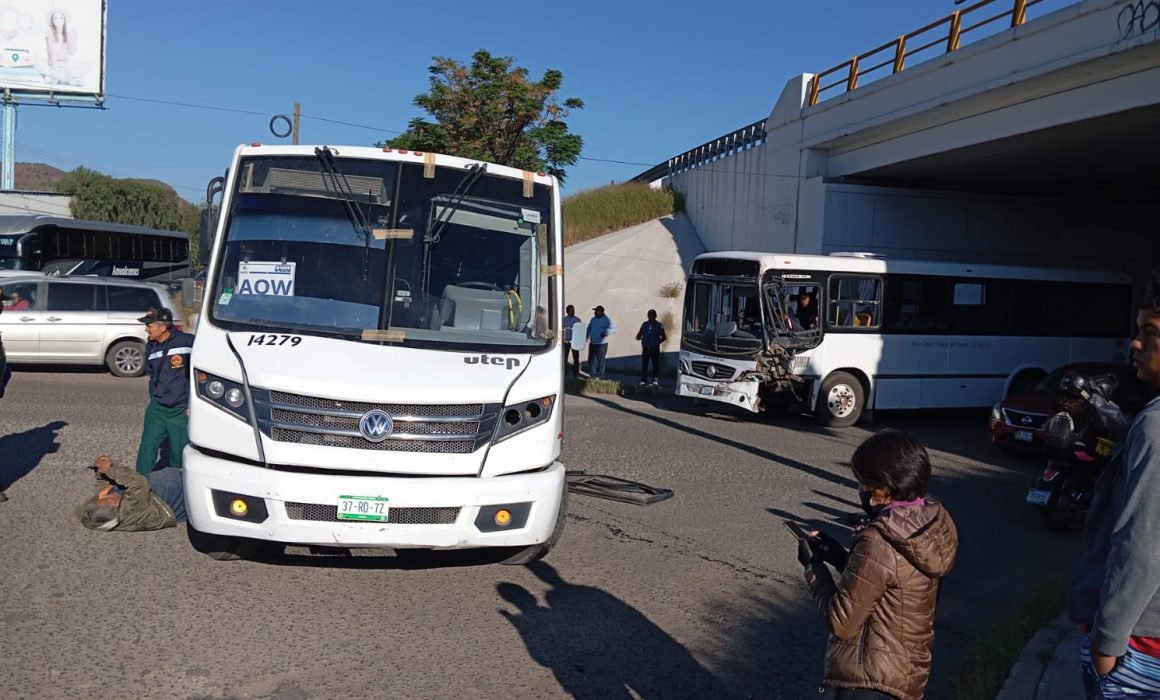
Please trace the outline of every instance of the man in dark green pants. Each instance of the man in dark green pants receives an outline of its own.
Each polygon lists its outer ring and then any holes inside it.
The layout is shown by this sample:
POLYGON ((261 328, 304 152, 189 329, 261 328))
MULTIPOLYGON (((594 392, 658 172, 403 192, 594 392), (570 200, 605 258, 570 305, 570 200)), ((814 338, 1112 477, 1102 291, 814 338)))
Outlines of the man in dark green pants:
POLYGON ((164 308, 153 310, 138 320, 146 325, 148 340, 146 351, 146 369, 149 376, 149 404, 145 412, 143 430, 136 466, 137 472, 146 476, 153 471, 162 442, 168 437, 170 452, 170 466, 179 469, 182 465, 182 452, 188 441, 188 410, 190 375, 190 358, 194 337, 175 328, 171 311, 164 308))

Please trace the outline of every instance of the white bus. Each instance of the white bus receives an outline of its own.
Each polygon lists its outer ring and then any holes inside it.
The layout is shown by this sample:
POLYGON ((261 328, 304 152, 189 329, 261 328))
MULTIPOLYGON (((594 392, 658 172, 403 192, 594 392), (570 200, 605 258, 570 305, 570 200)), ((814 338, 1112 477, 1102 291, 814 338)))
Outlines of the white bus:
POLYGON ((561 315, 561 223, 559 186, 553 176, 442 155, 363 147, 265 146, 239 146, 225 180, 201 317, 191 359, 193 382, 184 475, 188 514, 196 546, 222 559, 263 541, 331 546, 446 549, 502 546, 508 563, 525 563, 545 555, 561 535, 566 507, 565 469, 561 463, 563 367, 557 345, 561 315))
POLYGON ((1126 274, 1024 267, 887 259, 859 252, 819 256, 717 251, 696 258, 687 283, 677 394, 740 406, 755 412, 797 405, 810 409, 821 423, 834 426, 853 425, 866 410, 968 407, 988 407, 1012 391, 1030 387, 1054 368, 1075 361, 1126 361, 1132 314, 1131 278, 1126 274))

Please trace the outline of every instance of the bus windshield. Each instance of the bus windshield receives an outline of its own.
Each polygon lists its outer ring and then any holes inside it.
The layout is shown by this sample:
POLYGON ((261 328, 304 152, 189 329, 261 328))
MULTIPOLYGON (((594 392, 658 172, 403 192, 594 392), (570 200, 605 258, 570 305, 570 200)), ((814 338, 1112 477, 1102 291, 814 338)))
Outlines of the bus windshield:
POLYGON ((367 159, 280 156, 244 159, 233 197, 213 293, 212 318, 227 329, 302 332, 373 341, 386 339, 412 346, 519 352, 539 351, 550 345, 549 288, 540 268, 555 261, 549 230, 552 195, 547 186, 536 185, 532 197, 524 197, 523 181, 477 172, 435 167, 433 177, 424 177, 424 165, 367 159))
POLYGON ((747 356, 759 352, 763 347, 763 315, 757 283, 753 280, 721 281, 694 278, 690 279, 686 294, 685 323, 682 334, 682 341, 692 348, 717 354, 747 356))
POLYGON ((22 269, 19 252, 17 244, 19 239, 15 236, 2 236, 0 239, 0 270, 18 270, 22 269))

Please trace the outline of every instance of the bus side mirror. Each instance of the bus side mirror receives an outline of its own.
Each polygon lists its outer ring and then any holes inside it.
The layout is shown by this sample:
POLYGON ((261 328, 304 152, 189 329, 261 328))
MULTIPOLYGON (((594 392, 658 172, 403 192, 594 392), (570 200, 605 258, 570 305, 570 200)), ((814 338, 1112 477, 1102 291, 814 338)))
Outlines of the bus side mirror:
POLYGON ((192 278, 186 278, 182 281, 181 294, 181 303, 184 308, 192 308, 196 302, 196 281, 192 278))

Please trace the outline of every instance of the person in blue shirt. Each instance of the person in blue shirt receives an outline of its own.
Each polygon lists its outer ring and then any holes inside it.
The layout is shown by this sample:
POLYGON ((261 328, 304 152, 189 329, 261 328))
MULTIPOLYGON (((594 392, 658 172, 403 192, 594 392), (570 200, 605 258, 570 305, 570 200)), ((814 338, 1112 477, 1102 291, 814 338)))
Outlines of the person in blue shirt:
POLYGON ((146 351, 146 370, 149 376, 149 391, 150 401, 145 413, 143 430, 136 465, 136 471, 145 476, 153 472, 162 442, 168 437, 170 452, 170 466, 176 468, 182 467, 182 451, 188 443, 188 411, 190 376, 189 362, 194 336, 176 329, 174 325, 172 311, 160 307, 137 320, 146 325, 148 340, 146 351))
POLYGON ((616 329, 610 318, 606 316, 603 305, 598 305, 593 308, 594 315, 587 328, 589 349, 588 368, 590 377, 601 378, 605 376, 606 367, 607 345, 609 337, 616 329))
POLYGON ((570 356, 573 362, 573 372, 575 377, 579 378, 580 374, 579 350, 572 350, 572 336, 573 326, 577 323, 583 321, 575 315, 575 310, 573 305, 566 305, 566 315, 563 320, 563 332, 564 362, 565 370, 567 370, 568 362, 570 356))
POLYGON ((659 387, 660 346, 668 339, 663 325, 657 319, 657 312, 651 308, 647 313, 647 320, 641 326, 635 338, 641 342, 642 349, 641 358, 641 379, 638 385, 643 386, 650 385, 655 388, 659 387), (652 370, 651 381, 649 377, 650 362, 652 370))

